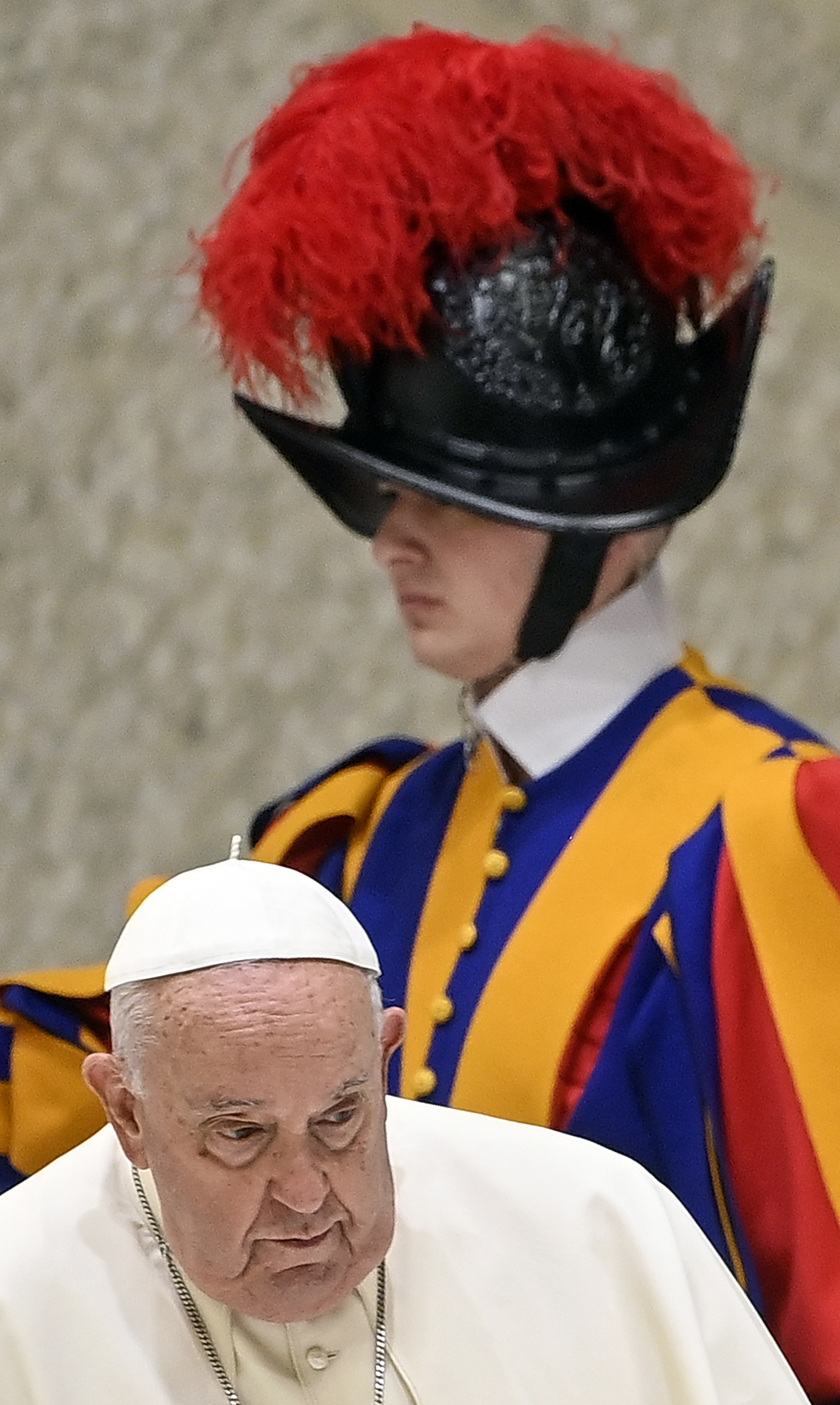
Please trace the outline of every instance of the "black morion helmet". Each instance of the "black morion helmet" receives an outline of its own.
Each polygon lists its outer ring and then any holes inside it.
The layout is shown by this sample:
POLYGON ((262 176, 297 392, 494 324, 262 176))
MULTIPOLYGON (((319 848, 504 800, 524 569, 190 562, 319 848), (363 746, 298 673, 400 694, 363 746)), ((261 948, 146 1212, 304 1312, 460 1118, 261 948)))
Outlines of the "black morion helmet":
POLYGON ((463 270, 443 262, 432 270, 428 284, 435 313, 424 332, 422 352, 377 349, 369 361, 339 357, 334 368, 349 411, 341 428, 326 428, 236 395, 237 402, 251 421, 345 525, 366 537, 374 534, 389 504, 380 484, 400 485, 493 518, 549 531, 554 539, 520 642, 521 659, 553 653, 591 597, 609 541, 617 534, 673 521, 702 503, 718 485, 731 463, 772 284, 773 266, 768 259, 715 322, 698 330, 680 318, 630 263, 599 211, 577 209, 574 221, 558 227, 546 221, 503 257, 479 257, 463 270))

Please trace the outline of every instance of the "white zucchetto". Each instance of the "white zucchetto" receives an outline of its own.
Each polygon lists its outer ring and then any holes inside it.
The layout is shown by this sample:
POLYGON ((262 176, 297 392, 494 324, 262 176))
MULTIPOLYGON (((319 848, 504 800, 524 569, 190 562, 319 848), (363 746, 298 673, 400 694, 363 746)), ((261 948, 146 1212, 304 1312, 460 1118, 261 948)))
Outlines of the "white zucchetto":
POLYGON ((263 862, 233 858, 177 874, 147 895, 122 929, 106 969, 105 990, 131 982, 237 962, 267 959, 316 959, 342 962, 379 975, 380 967, 374 948, 358 921, 341 901, 316 881, 294 870, 263 862))

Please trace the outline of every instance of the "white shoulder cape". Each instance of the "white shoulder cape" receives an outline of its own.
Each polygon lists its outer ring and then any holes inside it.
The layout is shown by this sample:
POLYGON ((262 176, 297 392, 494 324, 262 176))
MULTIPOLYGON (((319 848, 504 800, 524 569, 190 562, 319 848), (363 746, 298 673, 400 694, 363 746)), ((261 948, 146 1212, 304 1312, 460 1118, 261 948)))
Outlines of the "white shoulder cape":
MULTIPOLYGON (((577 1138, 445 1109, 389 1099, 389 1136, 397 1196, 397 1231, 387 1259, 393 1357, 421 1405, 771 1405, 804 1405, 805 1398, 768 1334, 725 1267, 674 1198, 634 1163, 577 1138)), ((109 1127, 0 1199, 0 1401, 6 1405, 221 1405, 225 1399, 192 1335, 138 1207, 126 1160, 109 1127)))

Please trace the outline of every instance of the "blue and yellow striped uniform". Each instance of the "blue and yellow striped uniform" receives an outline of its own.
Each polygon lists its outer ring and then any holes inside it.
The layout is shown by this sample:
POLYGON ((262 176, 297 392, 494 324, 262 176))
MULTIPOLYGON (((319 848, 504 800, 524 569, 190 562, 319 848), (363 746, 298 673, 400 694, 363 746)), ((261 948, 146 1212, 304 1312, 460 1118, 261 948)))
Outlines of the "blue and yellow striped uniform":
POLYGON ((107 1009, 102 994, 104 967, 96 966, 69 970, 32 972, 6 977, 0 984, 0 1190, 7 1190, 97 1130, 105 1121, 99 1100, 86 1088, 80 1072, 85 1055, 107 1047, 107 1009))
POLYGON ((659 675, 586 746, 547 775, 519 786, 509 785, 487 740, 470 756, 461 743, 433 751, 399 738, 368 747, 257 817, 254 857, 306 867, 348 901, 380 951, 385 998, 408 1009, 407 1043, 392 1068, 393 1092, 519 1120, 564 1127, 632 1155, 677 1192, 763 1309, 809 1389, 820 1399, 840 1394, 840 1109, 826 1110, 840 1058, 840 870, 833 881, 815 860, 802 831, 795 793, 801 768, 826 768, 833 779, 813 829, 840 831, 840 761, 809 730, 707 670, 699 656, 690 653, 681 665, 659 675), (734 1007, 747 957, 736 939, 737 920, 719 920, 728 882, 746 931, 745 946, 762 975, 749 981, 771 1013, 760 1037, 779 1041, 787 1086, 774 1102, 802 1110, 801 1127, 785 1133, 796 1141, 795 1193, 804 1204, 794 1247, 764 1222, 761 1206, 793 1194, 779 1166, 763 1170, 759 1194, 742 1123, 759 1112, 748 1104, 759 1035, 722 1027, 722 1012, 734 1007), (802 1308, 817 1251, 816 1224, 831 1267, 820 1279, 820 1300, 802 1308), (571 1055, 600 1021, 605 1025, 580 1087, 571 1055), (811 911, 808 965, 793 957, 811 911), (761 898, 774 884, 787 895, 773 905, 761 898), (603 991, 612 986, 607 1020, 603 991))

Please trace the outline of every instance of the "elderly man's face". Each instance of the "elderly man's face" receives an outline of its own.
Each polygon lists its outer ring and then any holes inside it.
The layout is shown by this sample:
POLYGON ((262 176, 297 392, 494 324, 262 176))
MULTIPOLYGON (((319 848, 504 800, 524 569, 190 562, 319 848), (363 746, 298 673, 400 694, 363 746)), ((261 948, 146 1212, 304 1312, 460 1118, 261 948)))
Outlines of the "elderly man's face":
POLYGON ((383 1258, 393 1233, 393 1189, 385 1139, 384 1064, 402 1034, 402 1013, 388 1010, 380 1039, 365 978, 359 970, 333 962, 260 963, 234 969, 219 968, 170 979, 163 985, 155 1048, 145 1055, 142 1094, 133 1099, 134 1131, 120 1137, 136 1164, 151 1167, 160 1198, 165 1233, 180 1264, 201 1289, 232 1308, 269 1321, 297 1321, 328 1311, 350 1292, 383 1258))

